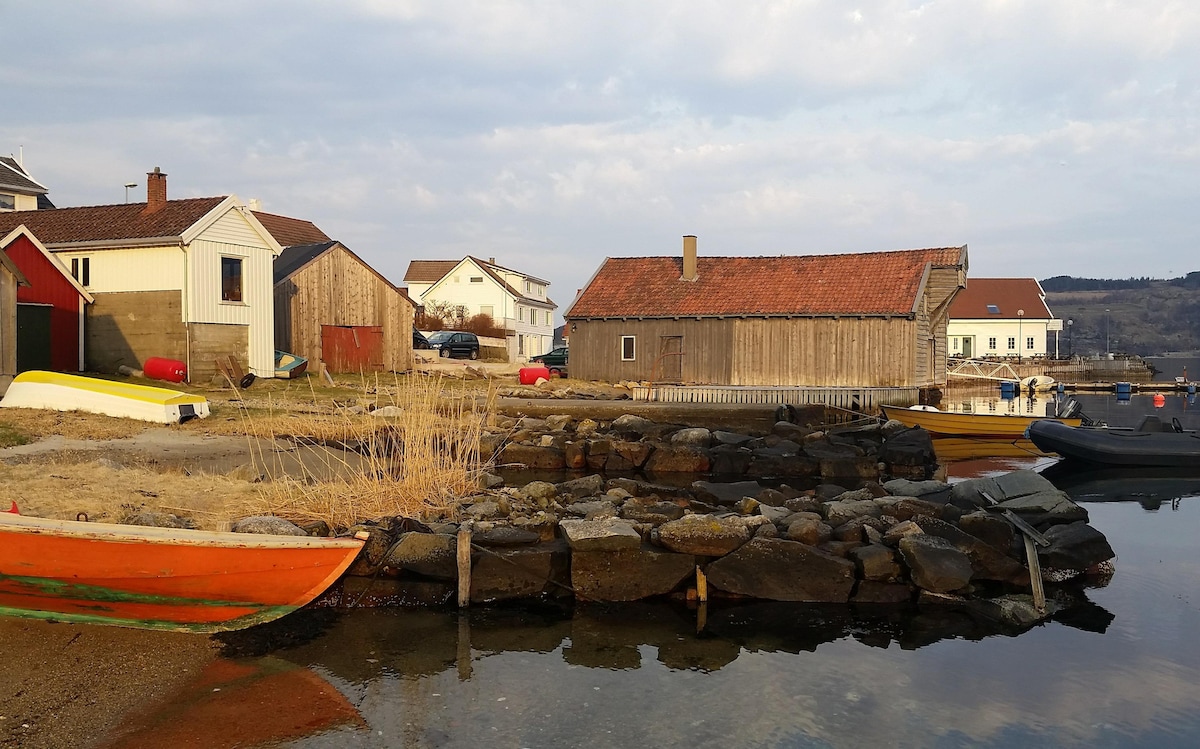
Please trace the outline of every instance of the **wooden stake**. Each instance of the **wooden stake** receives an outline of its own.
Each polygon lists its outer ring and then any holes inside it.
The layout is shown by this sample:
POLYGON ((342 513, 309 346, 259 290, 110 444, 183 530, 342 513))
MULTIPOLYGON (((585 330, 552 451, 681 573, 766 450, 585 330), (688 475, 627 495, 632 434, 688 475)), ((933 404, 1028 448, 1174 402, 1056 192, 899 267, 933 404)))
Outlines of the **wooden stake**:
POLYGON ((460 609, 469 606, 471 589, 471 555, 472 521, 466 521, 460 526, 457 537, 458 603, 460 609))
POLYGON ((704 603, 708 601, 707 584, 707 578, 701 567, 697 564, 696 569, 696 588, 699 602, 704 603))
POLYGON ((1026 550, 1034 604, 1038 612, 1044 614, 1046 609, 1046 602, 1040 565, 1034 540, 1028 535, 1023 535, 1026 550))

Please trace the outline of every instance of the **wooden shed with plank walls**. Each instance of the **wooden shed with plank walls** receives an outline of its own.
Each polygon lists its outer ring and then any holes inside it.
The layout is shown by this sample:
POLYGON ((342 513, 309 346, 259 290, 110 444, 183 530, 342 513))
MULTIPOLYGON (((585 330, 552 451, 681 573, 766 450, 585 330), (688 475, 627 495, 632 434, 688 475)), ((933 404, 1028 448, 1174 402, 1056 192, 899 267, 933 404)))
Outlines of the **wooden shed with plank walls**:
POLYGON ((287 247, 274 263, 275 348, 307 358, 313 372, 323 363, 332 371, 406 371, 413 367, 412 334, 414 307, 403 293, 340 242, 331 241, 316 244, 287 247), (337 347, 338 351, 324 351, 323 346, 337 347))
POLYGON ((17 296, 19 287, 28 286, 28 282, 17 266, 1 248, 0 251, 0 379, 0 395, 6 387, 11 377, 16 374, 17 322, 17 296))
POLYGON ((899 387, 945 384, 946 375, 946 329, 949 305, 967 280, 967 246, 852 254, 766 257, 697 257, 695 237, 687 236, 682 257, 607 258, 564 316, 571 339, 570 376, 590 380, 749 386, 899 387))

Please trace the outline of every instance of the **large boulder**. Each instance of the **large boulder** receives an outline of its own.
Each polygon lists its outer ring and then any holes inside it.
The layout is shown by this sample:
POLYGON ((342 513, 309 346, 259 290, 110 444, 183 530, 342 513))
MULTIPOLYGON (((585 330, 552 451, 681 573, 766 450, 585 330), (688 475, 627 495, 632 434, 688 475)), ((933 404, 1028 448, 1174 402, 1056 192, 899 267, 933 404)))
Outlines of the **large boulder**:
POLYGON ((667 552, 649 547, 640 546, 616 551, 577 551, 572 554, 571 575, 572 586, 577 596, 583 599, 598 601, 631 601, 669 593, 695 572, 695 558, 690 555, 667 552))
POLYGON ((691 490, 697 499, 713 504, 722 505, 731 505, 746 497, 756 497, 763 488, 757 481, 745 481, 721 483, 700 480, 691 483, 691 490))
POLYGON ((706 571, 710 585, 722 591, 769 600, 807 602, 846 603, 855 583, 854 564, 804 544, 780 539, 754 538, 736 551, 708 565, 706 571))
POLYGON ((528 469, 562 469, 566 467, 565 458, 563 450, 551 447, 544 447, 515 443, 508 443, 500 452, 497 463, 504 464, 518 464, 528 469))
POLYGON ((437 579, 451 581, 457 579, 457 536, 447 534, 410 532, 403 535, 397 543, 392 546, 383 561, 385 565, 394 569, 401 569, 437 579))
POLYGON ((478 555, 472 567, 470 596, 472 602, 482 603, 521 598, 528 598, 565 593, 570 582, 570 555, 565 542, 557 541, 522 548, 497 550, 478 555))
POLYGON ((1028 571, 1021 563, 982 540, 973 536, 954 525, 935 518, 921 517, 916 520, 925 533, 945 539, 969 558, 972 570, 972 578, 1002 582, 1026 588, 1030 584, 1028 571))
POLYGON ((662 546, 676 552, 701 556, 722 556, 735 550, 750 540, 751 534, 750 529, 746 523, 739 519, 731 517, 721 518, 711 515, 686 515, 682 518, 661 525, 658 529, 658 538, 662 546))
POLYGON ((570 546, 573 552, 592 551, 608 552, 640 548, 642 541, 641 536, 629 521, 614 519, 592 520, 569 520, 560 521, 560 529, 570 546))
POLYGON ((1077 522, 1069 524, 1052 526, 1042 534, 1051 544, 1047 547, 1037 547, 1039 562, 1044 568, 1062 570, 1085 571, 1101 563, 1112 559, 1115 555, 1105 536, 1099 531, 1084 522, 1077 522))
POLYGON ((254 516, 241 519, 232 524, 231 531, 237 533, 243 533, 298 536, 308 536, 305 531, 290 521, 274 516, 254 516))
POLYGON ((916 534, 903 537, 899 542, 899 550, 910 571, 911 580, 920 588, 937 593, 944 593, 959 590, 966 587, 970 580, 973 570, 968 556, 956 548, 951 542, 936 536, 925 534, 916 534))
POLYGON ((881 582, 894 582, 901 578, 902 569, 895 557, 895 553, 891 548, 878 544, 870 544, 849 550, 849 558, 854 562, 859 576, 862 580, 881 582))
POLYGON ((655 450, 650 456, 645 465, 646 470, 652 472, 675 473, 704 473, 709 470, 710 462, 707 454, 703 451, 688 446, 664 446, 655 450))

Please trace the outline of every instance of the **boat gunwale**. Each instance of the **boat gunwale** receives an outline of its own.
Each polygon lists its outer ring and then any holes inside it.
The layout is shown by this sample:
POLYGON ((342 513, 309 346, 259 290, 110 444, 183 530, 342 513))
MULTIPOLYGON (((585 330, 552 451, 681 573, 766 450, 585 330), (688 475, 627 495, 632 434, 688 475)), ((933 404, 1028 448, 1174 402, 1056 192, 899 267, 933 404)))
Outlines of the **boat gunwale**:
POLYGON ((5 513, 0 513, 0 533, 45 534, 114 543, 150 543, 160 545, 191 546, 216 546, 232 548, 283 549, 360 548, 364 542, 351 537, 337 538, 246 533, 156 527, 85 521, 75 521, 5 513))

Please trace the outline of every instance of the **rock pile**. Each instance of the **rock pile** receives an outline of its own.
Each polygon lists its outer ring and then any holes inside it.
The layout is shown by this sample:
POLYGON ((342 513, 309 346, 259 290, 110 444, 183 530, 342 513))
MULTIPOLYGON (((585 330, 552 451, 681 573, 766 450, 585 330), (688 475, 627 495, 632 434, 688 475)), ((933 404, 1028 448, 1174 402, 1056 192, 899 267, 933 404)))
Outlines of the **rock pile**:
POLYGON ((564 415, 545 418, 501 419, 482 441, 483 454, 492 454, 499 465, 529 469, 591 471, 607 473, 693 473, 756 478, 813 477, 848 479, 876 479, 882 474, 913 479, 931 477, 936 462, 928 433, 919 429, 907 429, 897 423, 827 431, 786 421, 777 422, 769 435, 753 435, 655 422, 629 413, 607 422, 564 415))
MULTIPOLYGON (((570 595, 592 601, 629 601, 663 595, 681 595, 703 575, 712 596, 823 603, 920 603, 965 605, 1019 626, 1042 618, 1029 601, 1030 578, 1021 537, 1000 511, 1010 510, 1041 531, 1051 544, 1037 552, 1048 580, 1061 580, 1101 570, 1115 556, 1103 535, 1087 524, 1087 512, 1035 472, 1019 471, 1004 476, 950 485, 930 480, 867 481, 854 490, 828 482, 808 491, 750 481, 727 483, 697 481, 685 488, 593 475, 554 484, 537 480, 521 487, 497 487, 465 504, 462 515, 472 528, 471 601, 478 602, 570 595)), ((457 576, 456 555, 460 523, 418 523, 391 519, 354 528, 373 535, 334 604, 444 603, 452 599, 457 576)))

